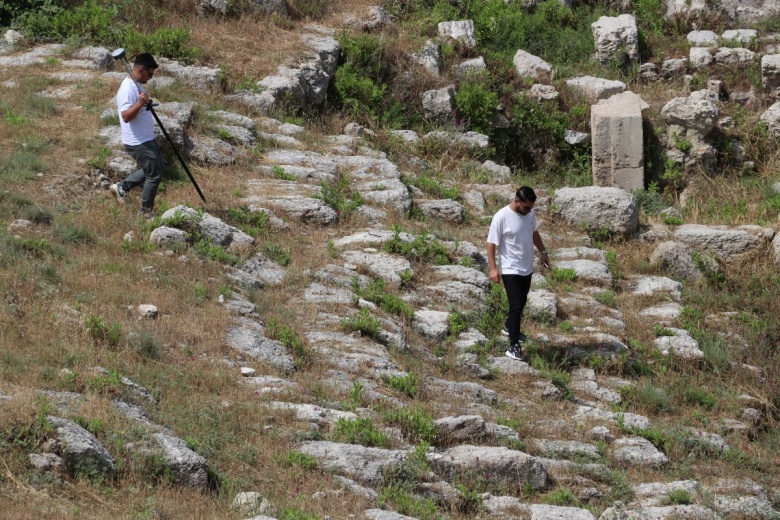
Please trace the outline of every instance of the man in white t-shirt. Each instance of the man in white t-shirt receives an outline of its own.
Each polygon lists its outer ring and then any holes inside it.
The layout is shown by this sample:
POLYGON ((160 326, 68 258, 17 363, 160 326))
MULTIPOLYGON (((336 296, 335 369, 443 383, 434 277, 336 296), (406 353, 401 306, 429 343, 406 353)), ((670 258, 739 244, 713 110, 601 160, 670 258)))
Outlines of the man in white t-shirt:
POLYGON ((542 264, 546 267, 550 267, 548 254, 537 230, 535 215, 532 211, 536 200, 536 195, 531 187, 523 186, 516 191, 513 201, 495 214, 491 223, 487 240, 487 247, 490 280, 495 283, 503 281, 509 304, 509 309, 502 333, 509 335, 509 348, 506 352, 507 356, 516 359, 522 359, 520 344, 527 338, 520 330, 520 322, 530 288, 534 264, 534 246, 540 251, 542 264), (498 251, 498 264, 495 258, 498 251))
POLYGON ((150 101, 148 94, 138 88, 137 84, 145 85, 154 75, 159 66, 150 53, 140 53, 135 58, 132 71, 133 77, 127 76, 121 84, 116 97, 121 130, 122 142, 126 151, 136 160, 139 169, 128 176, 124 180, 110 186, 110 190, 120 204, 125 204, 127 192, 137 186, 143 186, 141 201, 141 212, 148 217, 153 216, 154 203, 157 191, 162 178, 164 164, 160 149, 155 139, 153 114, 147 107, 150 101))

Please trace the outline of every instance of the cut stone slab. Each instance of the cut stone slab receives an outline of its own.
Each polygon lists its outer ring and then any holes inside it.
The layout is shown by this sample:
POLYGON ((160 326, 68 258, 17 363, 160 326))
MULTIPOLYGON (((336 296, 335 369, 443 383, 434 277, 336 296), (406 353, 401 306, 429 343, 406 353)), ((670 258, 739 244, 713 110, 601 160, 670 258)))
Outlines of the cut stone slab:
POLYGON ((336 211, 322 200, 314 197, 321 195, 321 187, 290 181, 271 179, 252 179, 247 182, 245 196, 241 201, 250 207, 250 210, 254 208, 267 208, 296 220, 306 223, 326 225, 337 223, 338 215, 336 211))
POLYGON ((452 481, 462 474, 473 470, 478 467, 491 480, 498 482, 507 482, 512 484, 527 485, 534 489, 543 489, 548 486, 548 475, 544 466, 534 457, 522 452, 502 447, 490 447, 462 445, 445 450, 440 453, 428 453, 428 459, 436 472, 448 481, 452 481))
POLYGON ((695 47, 712 47, 717 46, 719 38, 717 34, 713 31, 707 30, 695 30, 688 33, 687 39, 690 44, 695 47))
POLYGON ((694 480, 684 480, 665 483, 645 483, 637 485, 633 487, 633 501, 628 505, 631 507, 647 507, 662 506, 668 502, 670 493, 677 491, 686 491, 692 498, 699 496, 699 482, 694 480))
POLYGON ((633 295, 650 296, 661 293, 670 294, 677 302, 681 297, 682 285, 681 283, 666 277, 653 276, 637 277, 632 292, 633 295))
POLYGON ((606 264, 602 262, 582 259, 583 260, 557 261, 555 266, 559 269, 574 269, 577 280, 585 280, 593 282, 598 282, 607 284, 611 284, 613 277, 606 264))
POLYGON ((682 313, 682 306, 675 302, 668 303, 646 308, 639 312, 640 316, 662 320, 673 320, 679 317, 682 313))
POLYGON ((611 447, 612 451, 612 455, 616 462, 629 465, 644 466, 662 466, 668 463, 668 457, 661 452, 649 441, 641 437, 617 438, 611 447))
POLYGON ((188 487, 203 489, 208 488, 208 479, 209 467, 206 459, 189 448, 187 444, 183 439, 164 433, 155 433, 152 437, 162 452, 162 457, 169 469, 176 484, 188 487))
POLYGON ((533 452, 545 457, 560 459, 570 459, 574 458, 581 459, 599 460, 601 457, 597 446, 576 441, 537 439, 531 439, 527 441, 533 452))
POLYGON ((393 284, 401 284, 401 273, 406 272, 413 273, 412 265, 409 261, 402 257, 392 255, 369 248, 369 250, 357 251, 346 251, 342 253, 342 258, 347 262, 355 265, 362 266, 372 274, 393 284))
POLYGON ((399 465, 406 459, 407 453, 400 450, 390 450, 324 441, 304 442, 297 450, 318 460, 326 470, 333 471, 366 483, 374 487, 381 486, 384 482, 383 471, 399 465))
POLYGON ((266 255, 262 253, 256 253, 241 266, 237 268, 228 268, 228 277, 235 281, 243 287, 253 289, 260 289, 267 286, 277 286, 282 283, 286 275, 285 270, 273 261, 266 255))
POLYGON ((476 439, 485 436, 487 432, 484 418, 478 415, 470 415, 466 416, 450 416, 439 419, 434 422, 437 429, 438 435, 452 442, 464 442, 471 439, 476 439))
POLYGON ((307 302, 318 303, 328 303, 349 305, 353 303, 354 294, 349 289, 330 287, 316 282, 311 284, 305 289, 304 298, 307 302))
POLYGON ((529 77, 535 80, 549 77, 553 70, 551 65, 542 59, 523 50, 519 49, 514 56, 513 61, 517 75, 521 78, 529 77))
POLYGON ((463 20, 461 21, 449 21, 438 23, 438 31, 440 36, 454 38, 452 39, 459 40, 466 48, 472 48, 476 46, 475 28, 473 20, 463 20))
POLYGON ((704 358, 704 354, 700 349, 697 341, 691 337, 689 332, 685 329, 667 328, 675 334, 672 336, 663 336, 655 339, 654 343, 659 352, 664 355, 673 355, 680 358, 687 359, 700 359, 704 358))
POLYGON ((602 103, 591 106, 591 128, 593 180, 596 186, 614 186, 630 192, 644 187, 643 125, 642 108, 643 101, 637 95, 622 102, 602 103))
POLYGON ((116 476, 116 461, 110 453, 98 440, 93 434, 77 424, 69 420, 49 415, 46 419, 52 424, 54 437, 58 446, 58 451, 65 463, 69 474, 77 476, 97 472, 110 478, 116 476))
POLYGON ((590 229, 606 229, 616 233, 629 234, 636 232, 639 226, 639 212, 635 197, 624 190, 614 187, 589 186, 580 188, 563 188, 556 190, 552 203, 557 207, 557 212, 569 223, 576 226, 583 225, 590 229))
POLYGON ((449 312, 439 311, 424 308, 419 310, 414 313, 413 326, 418 332, 427 337, 441 340, 445 338, 449 332, 449 312))
POLYGON ((333 426, 339 420, 355 420, 359 417, 355 413, 336 410, 322 407, 310 404, 304 404, 284 402, 271 402, 270 405, 273 409, 280 410, 290 410, 294 412, 297 419, 323 426, 333 426))
POLYGON ((408 374, 398 368, 391 358, 385 346, 377 342, 355 335, 350 335, 338 332, 311 331, 306 333, 306 338, 314 350, 320 354, 331 364, 345 371, 365 376, 366 370, 375 377, 392 376, 406 377, 408 374))
POLYGON ((258 322, 245 318, 237 318, 235 325, 228 329, 225 339, 227 345, 259 361, 266 363, 270 366, 288 373, 295 371, 295 361, 280 341, 270 339, 265 336, 265 330, 258 322))
POLYGON ((698 251, 710 252, 724 262, 735 261, 741 255, 747 254, 759 247, 763 241, 759 236, 744 230, 722 226, 708 226, 696 224, 686 224, 677 228, 674 234, 675 241, 680 242, 698 251))
POLYGON ((566 81, 566 85, 573 89, 578 90, 593 103, 598 99, 605 99, 614 94, 620 93, 626 90, 626 84, 620 81, 603 79, 590 76, 574 77, 566 81))
POLYGON ((639 38, 635 17, 630 14, 622 14, 616 17, 603 16, 591 24, 593 34, 596 45, 596 55, 599 62, 606 64, 613 60, 623 63, 628 60, 639 60, 639 38))
POLYGON ((573 417, 576 419, 589 420, 587 419, 598 420, 605 420, 616 424, 621 420, 626 426, 633 427, 640 429, 646 429, 650 427, 650 422, 648 418, 640 415, 628 413, 618 413, 587 406, 579 406, 573 417))
POLYGON ((411 517, 394 512, 385 510, 377 509, 371 509, 364 512, 365 518, 369 520, 416 520, 415 517, 411 517))
POLYGON ((498 402, 498 394, 493 390, 479 384, 466 381, 460 382, 445 380, 433 377, 427 377, 425 380, 426 387, 430 390, 436 390, 440 391, 441 395, 447 395, 474 402, 486 405, 491 406, 498 402))

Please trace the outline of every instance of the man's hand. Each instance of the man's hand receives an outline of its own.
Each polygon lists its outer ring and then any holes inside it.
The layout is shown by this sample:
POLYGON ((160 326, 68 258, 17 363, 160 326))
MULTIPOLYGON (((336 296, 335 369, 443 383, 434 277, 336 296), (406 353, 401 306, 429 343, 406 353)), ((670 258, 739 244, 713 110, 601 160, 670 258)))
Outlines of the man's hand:
POLYGON ((551 266, 549 259, 549 256, 547 251, 543 251, 541 254, 541 260, 542 266, 546 268, 550 268, 551 266))
POLYGON ((500 276, 497 269, 493 268, 491 268, 489 272, 489 277, 491 281, 495 283, 499 283, 500 280, 500 276))
POLYGON ((138 100, 141 104, 141 105, 145 107, 148 104, 149 100, 148 94, 144 92, 139 92, 139 95, 138 100))

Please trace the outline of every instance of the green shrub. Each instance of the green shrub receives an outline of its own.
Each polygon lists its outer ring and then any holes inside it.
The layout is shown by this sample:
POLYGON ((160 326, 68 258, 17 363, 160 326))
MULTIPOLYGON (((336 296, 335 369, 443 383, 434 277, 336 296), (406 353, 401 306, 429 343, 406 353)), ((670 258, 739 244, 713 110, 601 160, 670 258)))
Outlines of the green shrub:
POLYGON ((393 237, 384 243, 384 250, 389 253, 402 255, 412 262, 416 262, 433 263, 437 265, 445 265, 454 263, 452 257, 447 249, 435 238, 431 236, 426 232, 419 235, 410 242, 406 242, 400 238, 401 228, 395 224, 392 228, 393 232, 393 237))
POLYGON ((621 387, 620 391, 626 400, 636 405, 650 410, 655 413, 672 411, 671 401, 666 391, 647 382, 644 382, 630 387, 621 387))
POLYGON ((105 323, 101 317, 92 315, 86 318, 84 324, 88 334, 95 342, 104 342, 111 346, 117 346, 122 338, 122 327, 120 323, 116 322, 109 324, 105 323))
POLYGON ((287 467, 299 467, 308 470, 315 468, 318 464, 317 460, 312 456, 293 450, 288 450, 284 455, 277 460, 283 465, 287 467))
POLYGON ((493 133, 494 128, 492 122, 496 114, 496 109, 499 104, 499 99, 497 94, 491 90, 485 75, 470 75, 462 82, 455 95, 455 104, 459 118, 464 126, 474 131, 489 135, 493 133))
POLYGON ((340 418, 337 421, 334 435, 337 440, 351 444, 358 444, 370 447, 378 447, 383 448, 389 446, 389 440, 386 434, 380 431, 374 427, 370 419, 366 418, 360 418, 352 420, 340 418))
POLYGON ((402 432, 409 442, 417 443, 418 442, 434 443, 436 439, 437 431, 433 416, 423 409, 418 407, 411 410, 406 408, 402 409, 392 409, 384 413, 385 420, 399 428, 402 432))
POLYGON ((263 246, 263 251, 269 258, 280 266, 285 267, 289 265, 291 261, 291 256, 288 250, 281 246, 273 242, 266 242, 263 246))
POLYGON ((593 296, 595 300, 603 305, 613 308, 618 308, 618 301, 617 296, 614 291, 604 291, 596 293, 593 296))
POLYGON ((96 242, 96 238, 92 231, 84 227, 71 224, 67 224, 59 227, 56 229, 56 233, 63 244, 92 244, 96 242))
POLYGON ((300 368, 305 365, 307 365, 312 361, 313 353, 298 336, 292 328, 286 325, 283 325, 273 318, 267 321, 267 329, 269 337, 278 340, 288 349, 290 349, 295 357, 296 368, 300 368))
POLYGON ((414 313, 410 306, 398 296, 389 292, 386 286, 386 281, 382 279, 372 279, 369 283, 368 287, 364 289, 360 287, 357 277, 354 277, 351 282, 352 292, 359 297, 376 304, 383 310, 390 313, 401 316, 407 319, 411 319, 414 313))
POLYGON ((717 406, 718 401, 714 394, 702 388, 692 387, 687 387, 684 392, 684 397, 686 402, 700 406, 707 410, 712 410, 717 406))
POLYGON ((381 489, 376 499, 377 506, 381 508, 390 508, 400 514, 423 520, 437 520, 442 517, 439 513, 435 503, 430 499, 417 496, 412 493, 408 486, 397 484, 392 484, 381 489))
POLYGON ((416 375, 410 372, 405 376, 386 376, 383 378, 390 387, 406 395, 411 398, 415 398, 418 391, 418 379, 416 375))
POLYGON ((320 199, 335 209, 339 215, 345 215, 350 213, 363 204, 362 198, 359 192, 351 190, 349 178, 344 175, 339 175, 335 182, 331 183, 322 182, 320 186, 322 191, 314 196, 320 199))
POLYGON ((268 231, 268 215, 263 211, 251 212, 247 206, 233 207, 228 209, 228 216, 232 224, 251 236, 256 238, 268 231))
POLYGON ((162 349, 161 343, 153 333, 151 330, 143 330, 140 332, 132 333, 128 335, 128 345, 130 348, 141 356, 148 359, 159 359, 162 349))
POLYGON ((674 489, 668 492, 667 496, 669 503, 676 505, 686 505, 694 503, 689 492, 684 489, 674 489))
POLYGON ((407 184, 414 186, 418 188, 425 193, 435 198, 456 200, 460 198, 460 194, 459 189, 455 186, 446 186, 443 182, 432 175, 427 170, 415 177, 404 177, 403 181, 407 184))
POLYGON ((548 493, 544 498, 547 503, 557 506, 566 507, 580 507, 580 502, 571 490, 567 488, 556 488, 556 489, 548 493))
POLYGON ((551 272, 551 278, 554 282, 561 283, 568 283, 573 282, 577 279, 576 272, 573 268, 562 268, 552 267, 551 272))
POLYGON ((359 331, 362 336, 366 336, 374 339, 378 337, 381 327, 381 323, 379 319, 371 315, 370 311, 366 308, 361 308, 357 315, 341 319, 340 322, 343 328, 348 331, 359 331))

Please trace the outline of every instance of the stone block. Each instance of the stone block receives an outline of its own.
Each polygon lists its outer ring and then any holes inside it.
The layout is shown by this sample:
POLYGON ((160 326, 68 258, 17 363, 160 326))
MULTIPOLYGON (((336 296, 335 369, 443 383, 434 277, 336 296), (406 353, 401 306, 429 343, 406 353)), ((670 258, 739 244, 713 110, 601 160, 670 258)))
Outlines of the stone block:
POLYGON ((612 186, 631 191, 644 187, 643 142, 642 111, 640 105, 636 103, 592 104, 591 112, 592 168, 594 185, 603 187, 612 186))

